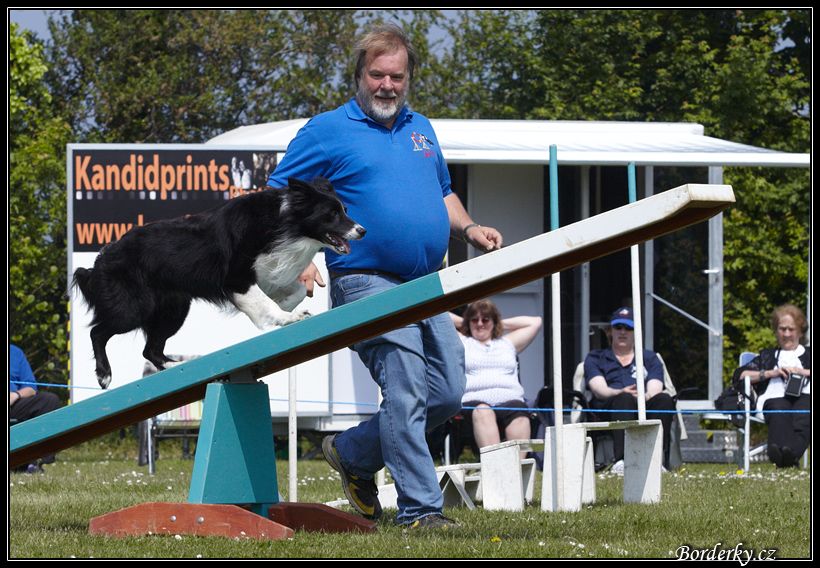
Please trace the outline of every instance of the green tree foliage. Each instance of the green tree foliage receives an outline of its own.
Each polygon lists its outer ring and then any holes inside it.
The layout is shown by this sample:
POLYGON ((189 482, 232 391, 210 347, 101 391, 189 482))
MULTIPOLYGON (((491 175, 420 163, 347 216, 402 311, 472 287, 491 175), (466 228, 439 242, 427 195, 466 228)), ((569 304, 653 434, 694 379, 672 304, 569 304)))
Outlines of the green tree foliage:
POLYGON ((17 344, 26 354, 38 380, 47 383, 65 383, 67 379, 67 312, 65 296, 66 266, 65 218, 66 214, 65 173, 65 146, 69 138, 67 125, 52 113, 50 95, 41 81, 46 69, 40 44, 32 42, 29 32, 21 33, 13 22, 9 27, 9 262, 8 330, 10 342, 17 344))
POLYGON ((293 118, 320 111, 340 101, 348 77, 341 76, 337 59, 350 53, 355 30, 352 11, 184 10, 73 10, 51 29, 55 44, 51 53, 49 82, 60 94, 73 119, 75 135, 86 141, 135 143, 203 142, 213 136, 244 124, 293 118))
MULTIPOLYGON (((218 134, 242 125, 312 116, 345 103, 353 93, 352 52, 361 25, 376 18, 373 12, 350 10, 193 10, 75 10, 63 15, 51 28, 55 44, 49 54, 50 70, 48 80, 72 117, 75 136, 84 141, 143 143, 202 142, 218 134)), ((411 19, 411 29, 437 16, 433 13, 411 19)))
MULTIPOLYGON (((789 152, 810 152, 811 10, 653 10, 465 10, 447 27, 453 43, 435 63, 440 81, 437 100, 427 100, 429 114, 457 118, 512 119, 663 121, 701 123, 709 136, 789 152)), ((725 368, 733 368, 738 352, 771 344, 774 335, 767 331, 770 310, 785 300, 806 307, 811 199, 809 169, 771 169, 747 167, 725 169, 724 182, 734 186, 737 202, 724 216, 725 292, 725 368)), ((691 305, 701 304, 702 298, 692 298, 691 305)))

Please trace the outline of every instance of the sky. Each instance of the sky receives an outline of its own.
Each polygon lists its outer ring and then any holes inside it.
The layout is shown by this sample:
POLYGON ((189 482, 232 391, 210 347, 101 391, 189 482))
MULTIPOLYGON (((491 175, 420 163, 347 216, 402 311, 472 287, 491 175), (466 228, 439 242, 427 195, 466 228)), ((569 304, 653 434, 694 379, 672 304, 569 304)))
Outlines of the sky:
MULTIPOLYGON (((48 37, 48 26, 47 28, 48 13, 58 11, 53 9, 7 9, 9 22, 13 22, 36 33, 38 37, 42 39, 48 37)), ((444 14, 448 14, 451 10, 444 10, 444 14)))
POLYGON ((48 29, 47 24, 48 16, 45 9, 8 9, 8 18, 9 22, 13 22, 36 33, 39 38, 44 38, 48 36, 48 29))
MULTIPOLYGON (((9 22, 13 22, 36 33, 37 37, 41 39, 47 39, 49 35, 47 20, 48 22, 49 13, 59 11, 54 9, 7 9, 9 22)), ((437 28, 431 30, 430 37, 434 41, 442 38, 441 31, 437 28)), ((444 14, 451 17, 454 12, 453 10, 443 10, 444 14)))

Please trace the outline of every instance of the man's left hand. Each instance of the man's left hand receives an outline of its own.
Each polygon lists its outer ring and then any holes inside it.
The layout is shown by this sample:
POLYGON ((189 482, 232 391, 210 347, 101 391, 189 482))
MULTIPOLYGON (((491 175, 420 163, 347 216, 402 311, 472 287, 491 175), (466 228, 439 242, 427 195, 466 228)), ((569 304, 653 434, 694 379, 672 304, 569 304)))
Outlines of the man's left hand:
POLYGON ((465 234, 468 243, 477 249, 483 252, 489 252, 501 249, 503 240, 502 236, 496 229, 489 227, 485 227, 476 225, 468 229, 465 234))

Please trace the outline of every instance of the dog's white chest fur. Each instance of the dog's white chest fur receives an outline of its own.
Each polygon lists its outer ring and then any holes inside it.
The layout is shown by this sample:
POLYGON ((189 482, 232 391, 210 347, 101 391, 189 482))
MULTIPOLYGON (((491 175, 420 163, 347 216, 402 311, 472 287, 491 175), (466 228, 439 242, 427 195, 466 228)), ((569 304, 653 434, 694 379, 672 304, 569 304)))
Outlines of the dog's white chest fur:
POLYGON ((254 268, 257 284, 264 293, 275 301, 282 309, 289 311, 304 299, 306 292, 304 286, 295 281, 298 277, 310 263, 324 244, 309 238, 300 238, 279 244, 273 252, 258 256, 254 263, 254 268))

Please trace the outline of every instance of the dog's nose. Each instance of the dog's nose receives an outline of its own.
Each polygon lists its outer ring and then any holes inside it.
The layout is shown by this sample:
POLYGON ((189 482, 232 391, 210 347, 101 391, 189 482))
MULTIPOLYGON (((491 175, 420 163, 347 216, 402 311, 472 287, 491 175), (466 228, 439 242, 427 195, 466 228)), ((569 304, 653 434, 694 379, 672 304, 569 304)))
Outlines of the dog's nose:
POLYGON ((359 225, 358 225, 356 229, 356 231, 359 236, 359 238, 363 238, 366 233, 367 232, 365 228, 359 225))

